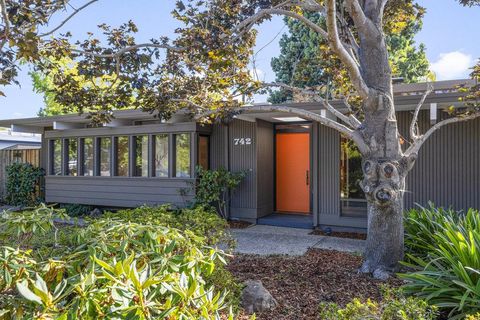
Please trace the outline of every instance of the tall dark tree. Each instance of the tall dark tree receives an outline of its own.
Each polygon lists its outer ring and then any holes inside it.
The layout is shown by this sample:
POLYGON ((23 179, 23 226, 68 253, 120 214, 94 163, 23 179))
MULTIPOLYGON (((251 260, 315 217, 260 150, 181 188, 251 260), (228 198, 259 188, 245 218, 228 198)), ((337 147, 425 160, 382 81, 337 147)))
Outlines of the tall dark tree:
MULTIPOLYGON (((272 58, 271 65, 276 75, 276 81, 301 88, 325 86, 339 75, 330 73, 331 60, 321 52, 326 49, 326 40, 320 35, 298 20, 286 17, 284 21, 288 28, 288 33, 284 34, 280 40, 280 56, 272 58)), ((390 28, 386 34, 386 39, 393 76, 402 79, 407 83, 417 82, 430 76, 428 61, 423 43, 416 47, 414 37, 421 30, 424 8, 415 5, 414 10, 402 24, 397 24, 396 28, 390 28)), ((293 99, 291 90, 280 89, 272 92, 268 100, 272 103, 282 103, 293 99)), ((320 14, 308 13, 308 18, 318 24, 325 26, 325 17, 320 14)))
MULTIPOLYGON (((362 157, 363 178, 361 185, 368 202, 368 234, 362 271, 383 279, 396 269, 399 261, 403 259, 403 202, 406 177, 414 165, 420 148, 433 133, 446 125, 480 117, 479 104, 472 100, 462 109, 453 110, 451 117, 439 122, 423 133, 418 130, 417 121, 423 98, 416 107, 410 129, 411 146, 402 151, 395 111, 392 78, 394 73, 391 67, 386 35, 394 28, 402 25, 415 11, 413 0, 259 0, 178 0, 173 16, 184 24, 176 32, 176 38, 170 39, 161 36, 144 43, 135 42, 135 34, 138 30, 132 21, 117 28, 101 25, 104 42, 92 36, 83 41, 73 43, 68 33, 50 40, 38 36, 36 20, 28 16, 26 25, 17 19, 18 6, 26 12, 33 12, 47 22, 56 1, 30 0, 26 1, 0 0, 2 23, 0 31, 14 56, 7 56, 8 64, 2 63, 3 75, 22 55, 37 63, 37 68, 44 73, 61 68, 56 62, 64 58, 75 60, 80 78, 67 72, 59 72, 54 79, 55 100, 68 110, 91 113, 93 121, 105 122, 111 120, 112 108, 135 107, 167 119, 180 109, 189 111, 196 120, 211 121, 214 116, 226 119, 233 114, 252 110, 288 112, 336 130, 355 143, 362 157), (333 79, 334 87, 344 93, 357 95, 360 100, 358 114, 341 112, 329 103, 322 88, 303 89, 283 83, 261 83, 252 78, 249 67, 256 35, 255 26, 269 19, 274 15, 282 15, 300 21, 326 40, 322 54, 329 57, 329 72, 338 77, 333 79), (315 97, 336 119, 293 107, 265 105, 243 106, 238 97, 272 86, 315 97), (325 16, 325 26, 310 18, 310 13, 325 16), (31 42, 33 51, 22 49, 25 41, 31 42), (98 81, 104 81, 105 87, 97 86, 98 81), (27 8, 21 7, 27 2, 31 5, 27 8), (50 59, 37 59, 37 55, 45 57, 50 59), (33 33, 28 33, 29 26, 33 33)), ((67 1, 57 1, 60 9, 67 1)), ((477 94, 466 88, 473 97, 477 94)))

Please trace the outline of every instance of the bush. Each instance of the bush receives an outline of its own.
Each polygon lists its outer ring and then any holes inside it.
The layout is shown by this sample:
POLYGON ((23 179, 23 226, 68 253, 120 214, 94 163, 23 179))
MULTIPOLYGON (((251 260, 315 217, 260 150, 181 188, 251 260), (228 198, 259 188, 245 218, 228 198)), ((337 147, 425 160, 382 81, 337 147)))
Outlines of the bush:
POLYGON ((39 196, 40 192, 40 180, 44 175, 44 170, 27 163, 15 163, 7 166, 6 171, 7 175, 6 182, 6 202, 11 205, 18 206, 30 206, 38 204, 40 200, 39 196))
POLYGON ((384 288, 383 296, 383 300, 379 303, 368 300, 364 303, 357 299, 355 299, 344 308, 340 308, 337 304, 332 303, 320 305, 320 318, 324 320, 363 320, 367 319, 376 320, 435 320, 437 313, 435 307, 431 307, 423 300, 412 297, 405 297, 402 291, 384 288))
POLYGON ((231 249, 235 244, 228 230, 228 224, 225 220, 218 216, 214 210, 210 208, 201 206, 193 208, 178 209, 176 210, 172 209, 170 205, 164 205, 162 206, 153 207, 143 206, 138 208, 121 210, 116 212, 106 212, 104 215, 105 218, 111 218, 144 224, 152 224, 176 228, 182 230, 188 230, 199 236, 205 237, 207 245, 217 245, 221 243, 228 245, 231 249))
POLYGON ((468 314, 473 314, 480 311, 480 260, 480 217, 478 211, 471 209, 464 213, 441 209, 431 207, 408 211, 406 218, 406 230, 407 262, 403 263, 415 272, 401 274, 400 277, 410 282, 405 287, 406 292, 425 299, 430 303, 449 312, 449 316, 455 319, 463 319, 468 314))
POLYGON ((20 217, 21 213, 9 213, 17 218, 10 220, 6 218, 0 222, 0 235, 9 242, 9 246, 0 247, 0 313, 2 319, 95 319, 99 318, 108 319, 219 319, 221 312, 228 313, 227 292, 213 286, 211 278, 217 272, 224 272, 218 267, 226 263, 224 253, 206 245, 206 238, 187 230, 183 231, 154 223, 132 223, 114 216, 91 221, 86 227, 70 227, 65 230, 54 222, 55 217, 64 215, 64 211, 42 207, 26 213, 24 218, 20 217), (24 230, 32 235, 29 244, 37 243, 46 235, 59 234, 58 242, 45 244, 50 247, 35 251, 35 256, 29 248, 15 249, 17 235, 23 236, 24 230), (40 228, 37 219, 43 215, 43 223, 40 228))
POLYGON ((203 206, 212 206, 216 207, 221 217, 228 218, 227 214, 227 210, 230 192, 237 188, 246 175, 245 172, 240 172, 234 173, 230 172, 224 168, 221 168, 217 170, 209 170, 203 169, 200 165, 196 169, 198 179, 195 185, 195 204, 203 206))
POLYGON ((85 205, 79 204, 62 204, 61 203, 60 208, 64 209, 69 216, 74 217, 79 217, 87 215, 93 210, 92 206, 85 205))

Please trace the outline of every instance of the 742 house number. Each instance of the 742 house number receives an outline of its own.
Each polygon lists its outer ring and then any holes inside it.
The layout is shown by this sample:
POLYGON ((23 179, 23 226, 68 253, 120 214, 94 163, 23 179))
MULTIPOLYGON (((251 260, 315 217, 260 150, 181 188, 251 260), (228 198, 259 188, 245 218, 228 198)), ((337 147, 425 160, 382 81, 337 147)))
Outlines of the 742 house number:
POLYGON ((250 138, 234 138, 233 141, 235 146, 246 145, 251 145, 252 143, 252 139, 250 138))

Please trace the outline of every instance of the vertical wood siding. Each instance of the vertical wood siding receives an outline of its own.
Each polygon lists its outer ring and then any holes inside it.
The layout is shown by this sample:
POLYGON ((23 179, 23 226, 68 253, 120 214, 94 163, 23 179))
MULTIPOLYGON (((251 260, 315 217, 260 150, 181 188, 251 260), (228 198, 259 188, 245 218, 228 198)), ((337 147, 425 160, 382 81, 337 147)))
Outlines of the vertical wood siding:
POLYGON ((210 138, 210 169, 218 169, 222 167, 228 169, 228 125, 216 124, 212 126, 212 132, 210 138))
MULTIPOLYGON (((320 215, 335 216, 340 216, 340 172, 339 168, 340 164, 340 134, 334 130, 321 125, 318 128, 318 180, 318 199, 319 203, 318 205, 320 215)), ((319 218, 321 224, 323 218, 319 218)))
POLYGON ((231 216, 252 219, 256 219, 257 197, 257 189, 256 146, 257 142, 256 131, 256 123, 235 120, 229 124, 229 169, 233 172, 246 171, 246 176, 237 189, 233 192, 231 200, 231 216), (248 145, 235 145, 233 140, 237 138, 252 138, 252 144, 248 145))
POLYGON ((37 167, 41 165, 41 149, 25 149, 23 150, 0 150, 0 199, 4 198, 6 194, 6 182, 7 178, 6 169, 10 164, 15 163, 29 163, 37 167))
MULTIPOLYGON (((414 168, 407 178, 407 185, 405 197, 405 209, 412 208, 417 204, 426 205, 431 201, 438 206, 451 207, 458 210, 464 210, 471 207, 480 208, 480 119, 467 122, 449 125, 442 128, 432 135, 419 152, 418 158, 414 168)), ((412 116, 411 112, 400 112, 398 115, 399 129, 403 137, 408 140, 408 129, 412 116)), ((425 132, 430 126, 429 119, 429 111, 425 110, 420 113, 419 122, 421 132, 425 132)), ((439 122, 446 114, 439 113, 439 122)))
POLYGON ((257 122, 257 180, 257 218, 273 213, 274 209, 274 163, 275 159, 274 150, 274 129, 273 124, 259 119, 257 122))

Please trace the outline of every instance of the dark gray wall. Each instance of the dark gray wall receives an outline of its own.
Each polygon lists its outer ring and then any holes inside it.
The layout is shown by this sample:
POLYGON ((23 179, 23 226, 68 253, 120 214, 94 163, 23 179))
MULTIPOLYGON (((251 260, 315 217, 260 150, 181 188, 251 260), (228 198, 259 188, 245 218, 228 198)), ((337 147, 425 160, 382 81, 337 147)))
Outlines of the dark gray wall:
POLYGON ((212 132, 210 138, 210 169, 216 169, 222 168, 228 169, 228 125, 216 124, 212 126, 212 132))
MULTIPOLYGON (((452 207, 458 210, 464 210, 471 207, 480 208, 480 168, 479 164, 480 158, 480 119, 449 125, 440 129, 429 138, 420 151, 414 168, 407 178, 407 185, 405 197, 405 208, 412 208, 417 203, 421 205, 427 205, 429 201, 433 201, 437 206, 452 207)), ((403 137, 408 138, 408 129, 412 116, 411 112, 403 112, 398 114, 399 128, 403 137)), ((429 111, 422 111, 419 117, 420 131, 425 132, 430 126, 429 111)), ((445 114, 440 111, 439 118, 444 118, 445 114)))
POLYGON ((234 120, 229 125, 229 169, 233 172, 246 171, 246 176, 237 189, 232 193, 231 204, 231 216, 234 217, 248 219, 252 220, 257 218, 257 174, 256 147, 257 143, 256 130, 256 123, 238 120, 234 120), (233 140, 240 138, 248 138, 252 139, 252 144, 248 145, 235 145, 233 140))
POLYGON ((46 176, 46 198, 48 202, 63 203, 75 203, 89 205, 129 207, 139 206, 144 204, 151 205, 156 205, 165 203, 169 203, 179 206, 183 206, 189 201, 193 200, 193 192, 189 183, 193 181, 192 179, 139 178, 117 177, 77 177, 55 176, 46 176), (180 192, 181 189, 187 190, 187 194, 183 197, 180 192))
POLYGON ((257 217, 259 218, 274 212, 274 177, 275 173, 274 164, 275 159, 274 136, 274 124, 265 121, 259 120, 257 122, 257 130, 256 134, 257 138, 257 199, 257 217))

